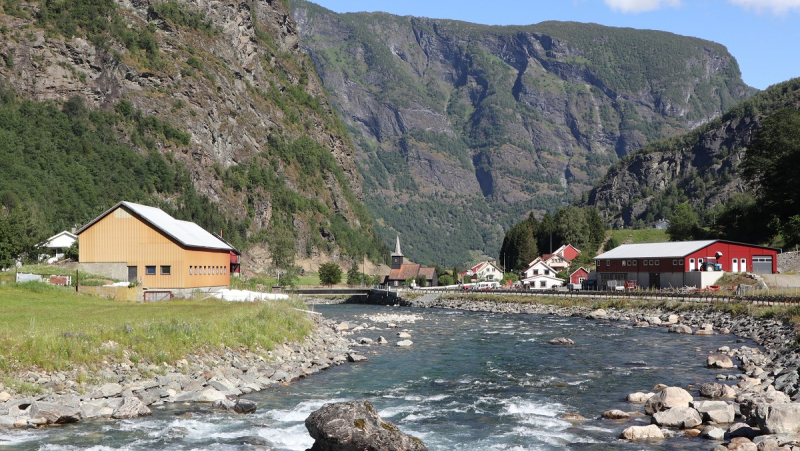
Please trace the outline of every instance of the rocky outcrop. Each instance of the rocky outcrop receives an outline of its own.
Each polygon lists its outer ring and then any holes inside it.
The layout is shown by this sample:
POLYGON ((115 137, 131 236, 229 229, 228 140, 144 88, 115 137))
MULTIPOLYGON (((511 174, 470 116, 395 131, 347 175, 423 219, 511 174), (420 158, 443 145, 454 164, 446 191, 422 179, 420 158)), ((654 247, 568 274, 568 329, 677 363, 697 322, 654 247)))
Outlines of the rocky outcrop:
POLYGON ((306 427, 315 441, 310 451, 342 451, 387 450, 427 451, 427 448, 420 439, 402 432, 393 423, 385 421, 381 418, 373 405, 368 401, 353 401, 349 402, 326 404, 308 417, 305 422, 306 427))
POLYGON ((623 30, 591 24, 547 22, 530 26, 494 27, 454 21, 374 13, 338 14, 310 2, 292 1, 292 11, 303 45, 347 124, 357 151, 367 194, 375 197, 371 212, 386 221, 386 227, 419 234, 418 228, 402 224, 384 204, 416 209, 415 221, 428 224, 419 246, 408 251, 411 259, 421 260, 420 254, 438 262, 447 244, 440 236, 470 233, 464 243, 492 255, 501 245, 496 225, 529 210, 539 213, 591 187, 613 161, 657 139, 685 132, 722 114, 727 108, 750 95, 731 56, 724 47, 711 42, 645 30, 623 30), (431 208, 444 207, 450 212, 446 222, 428 208, 415 208, 418 201, 431 208), (660 54, 668 41, 670 55, 660 54), (629 61, 621 66, 606 61, 629 61))
MULTIPOLYGON (((82 97, 88 107, 110 110, 123 99, 145 115, 153 115, 191 136, 188 145, 164 141, 156 135, 156 150, 185 165, 196 191, 216 204, 228 219, 248 220, 250 235, 269 226, 275 208, 288 215, 299 234, 295 249, 300 254, 323 252, 316 246, 320 233, 319 219, 312 213, 285 210, 264 187, 233 188, 222 175, 226 168, 255 161, 269 169, 290 190, 342 216, 354 230, 368 229, 372 224, 360 224, 355 201, 361 194, 362 178, 356 166, 354 153, 317 76, 300 47, 297 30, 284 1, 262 0, 239 2, 180 0, 180 6, 204 15, 214 27, 211 34, 174 24, 150 8, 157 0, 118 1, 119 17, 135 31, 154 24, 153 36, 159 49, 153 61, 132 52, 111 36, 103 36, 105 47, 97 47, 86 36, 59 37, 53 26, 46 32, 32 15, 30 19, 0 13, 0 26, 16 39, 4 39, 0 44, 0 73, 0 81, 14 88, 18 96, 35 100, 62 102, 73 96, 82 97), (292 140, 307 136, 330 152, 345 176, 341 180, 329 171, 318 174, 301 174, 292 158, 277 156, 271 137, 292 140)), ((125 135, 122 139, 145 155, 149 150, 125 135)), ((259 256, 264 244, 256 244, 251 255, 259 256)))
POLYGON ((774 86, 737 106, 723 116, 704 125, 693 132, 645 147, 614 165, 600 182, 589 193, 587 203, 598 208, 615 227, 632 224, 647 217, 662 214, 657 209, 664 205, 666 197, 677 191, 688 196, 690 205, 703 209, 724 203, 731 195, 745 191, 746 186, 738 171, 747 147, 764 118, 776 110, 791 106, 800 109, 800 79, 794 79, 774 86))

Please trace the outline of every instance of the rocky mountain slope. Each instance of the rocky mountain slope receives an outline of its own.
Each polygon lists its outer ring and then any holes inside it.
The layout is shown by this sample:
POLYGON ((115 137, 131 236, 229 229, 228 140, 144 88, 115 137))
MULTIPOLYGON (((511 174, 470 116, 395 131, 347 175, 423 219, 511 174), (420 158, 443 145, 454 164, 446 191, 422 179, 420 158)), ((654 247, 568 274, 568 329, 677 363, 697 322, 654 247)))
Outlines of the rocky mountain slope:
MULTIPOLYGON (((259 255, 268 256, 270 244, 287 243, 300 255, 320 254, 379 255, 381 244, 374 238, 372 220, 361 201, 362 181, 346 131, 331 107, 313 67, 300 48, 296 27, 284 2, 278 0, 222 1, 86 0, 26 2, 11 0, 4 2, 0 14, 0 63, 0 80, 22 98, 59 105, 78 95, 89 109, 119 114, 115 118, 138 118, 133 127, 117 124, 114 137, 137 154, 161 153, 172 167, 187 169, 193 189, 240 229, 241 239, 259 255), (167 139, 164 133, 142 133, 152 123, 166 124, 187 138, 167 139)), ((85 214, 75 222, 85 221, 122 199, 88 200, 85 214)), ((155 191, 152 199, 181 211, 179 192, 155 191)), ((47 179, 49 169, 41 167, 41 177, 47 179)))
POLYGON ((405 238, 404 249, 411 258, 430 263, 460 263, 474 256, 467 251, 495 255, 505 230, 532 210, 538 214, 554 209, 593 185, 614 161, 652 141, 683 133, 716 117, 753 92, 742 81, 736 60, 720 44, 662 32, 604 27, 593 24, 546 22, 534 25, 501 27, 379 13, 338 14, 302 0, 292 0, 291 5, 303 48, 308 52, 356 147, 358 164, 364 179, 364 194, 371 213, 377 218, 384 242, 398 230, 405 238))
POLYGON ((783 108, 789 107, 800 108, 800 79, 794 79, 773 86, 732 108, 722 116, 684 135, 653 143, 622 159, 611 168, 603 179, 588 194, 584 200, 585 204, 596 206, 614 227, 650 224, 655 218, 668 217, 675 204, 689 202, 698 212, 722 204, 734 194, 743 192, 748 189, 741 176, 739 168, 748 146, 764 118, 783 108))

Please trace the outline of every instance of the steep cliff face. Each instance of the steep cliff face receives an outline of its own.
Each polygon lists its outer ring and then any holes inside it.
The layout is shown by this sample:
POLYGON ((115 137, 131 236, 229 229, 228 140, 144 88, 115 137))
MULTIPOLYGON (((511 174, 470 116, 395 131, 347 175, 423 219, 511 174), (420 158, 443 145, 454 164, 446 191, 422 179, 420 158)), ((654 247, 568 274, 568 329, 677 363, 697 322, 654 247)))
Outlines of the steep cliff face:
POLYGON ((301 39, 337 109, 341 111, 357 151, 357 160, 365 181, 365 195, 372 214, 378 218, 384 241, 396 231, 406 234, 410 256, 423 261, 451 264, 470 259, 469 250, 495 255, 504 230, 532 210, 539 213, 556 208, 593 185, 613 162, 653 140, 676 135, 711 120, 752 92, 742 81, 735 59, 719 44, 660 32, 610 28, 591 24, 547 22, 526 27, 492 27, 445 20, 394 16, 382 13, 337 14, 311 3, 292 0, 292 11, 301 39))
POLYGON ((676 203, 688 202, 699 211, 724 203, 734 193, 743 192, 748 188, 740 176, 739 167, 749 144, 763 119, 779 109, 791 106, 800 109, 800 79, 795 79, 771 87, 734 107, 721 117, 684 135, 648 145, 618 162, 589 193, 583 203, 596 206, 613 226, 649 225, 656 219, 668 216, 676 203))
MULTIPOLYGON (((25 3, 9 0, 0 16, 3 38, 0 53, 6 64, 0 67, 0 78, 15 88, 17 95, 39 101, 62 102, 74 95, 84 98, 88 107, 111 110, 122 101, 129 101, 134 109, 156 117, 191 135, 187 146, 160 140, 150 145, 189 168, 193 186, 230 217, 244 222, 249 236, 257 242, 279 215, 285 228, 291 228, 299 254, 343 251, 331 243, 337 238, 321 235, 337 217, 345 219, 343 229, 363 233, 369 242, 372 221, 360 203, 362 181, 348 137, 330 105, 312 65, 301 50, 295 25, 285 4, 277 0, 254 0, 239 2, 196 0, 159 2, 148 0, 121 0, 117 3, 72 2, 71 6, 52 1, 25 3), (106 8, 105 31, 98 32, 92 17, 80 17, 76 11, 67 11, 78 25, 70 32, 62 19, 48 20, 48 12, 60 8, 88 7, 106 8), (266 168, 289 194, 300 199, 300 206, 277 205, 276 194, 252 178, 256 168, 266 168), (315 144, 334 156, 336 167, 327 167, 315 144), (318 170, 312 171, 295 149, 307 150, 318 170), (310 137, 314 145, 290 146, 302 137, 310 137), (303 202, 316 203, 314 207, 303 207, 303 202), (288 149, 278 151, 280 142, 288 149)), ((137 150, 146 154, 145 146, 120 133, 137 150)), ((109 206, 97 205, 98 213, 109 206)))

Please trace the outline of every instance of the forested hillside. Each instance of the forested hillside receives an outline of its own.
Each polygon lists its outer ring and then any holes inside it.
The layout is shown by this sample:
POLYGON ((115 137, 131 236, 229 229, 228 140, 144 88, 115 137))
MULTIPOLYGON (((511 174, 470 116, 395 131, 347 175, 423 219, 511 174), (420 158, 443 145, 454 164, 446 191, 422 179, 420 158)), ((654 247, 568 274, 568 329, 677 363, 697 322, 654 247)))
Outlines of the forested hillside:
POLYGON ((609 222, 616 226, 647 225, 657 218, 669 218, 684 205, 690 206, 696 225, 708 231, 694 233, 752 242, 792 244, 800 239, 800 202, 795 184, 797 165, 800 161, 800 79, 793 79, 773 86, 732 108, 722 116, 686 134, 651 144, 620 160, 585 198, 584 203, 597 207, 609 222), (781 233, 783 241, 775 241, 781 233))
POLYGON ((218 2, 168 1, 115 2, 110 0, 45 0, 39 2, 5 1, 0 4, 0 92, 0 183, 4 218, 28 216, 41 236, 81 225, 122 199, 158 205, 180 218, 196 221, 258 257, 252 264, 263 269, 293 264, 294 256, 327 255, 333 258, 358 259, 367 254, 377 262, 386 249, 373 231, 373 221, 361 200, 361 180, 345 130, 329 103, 311 64, 300 50, 294 25, 283 3, 255 0, 239 5, 218 2))
POLYGON ((417 261, 449 265, 470 260, 474 253, 496 256, 506 230, 532 212, 538 217, 565 204, 598 181, 613 162, 648 143, 685 132, 716 117, 753 92, 742 82, 737 62, 721 44, 655 31, 613 28, 592 24, 546 22, 534 25, 501 27, 379 13, 338 14, 308 2, 291 0, 292 11, 301 39, 356 147, 358 167, 364 178, 364 195, 386 243, 399 231, 404 239, 404 252, 417 261))

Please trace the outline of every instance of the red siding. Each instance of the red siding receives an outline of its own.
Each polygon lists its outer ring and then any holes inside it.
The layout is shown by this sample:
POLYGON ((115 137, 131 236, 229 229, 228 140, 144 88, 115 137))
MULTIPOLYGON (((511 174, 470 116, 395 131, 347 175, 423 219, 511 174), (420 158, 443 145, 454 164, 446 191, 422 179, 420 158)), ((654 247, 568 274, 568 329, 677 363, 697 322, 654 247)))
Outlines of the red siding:
POLYGON ((738 262, 745 257, 747 266, 746 271, 753 271, 753 256, 771 256, 773 263, 772 273, 777 273, 777 251, 770 249, 740 244, 725 242, 717 242, 684 257, 657 258, 636 258, 624 259, 627 265, 623 266, 623 259, 597 259, 597 272, 612 272, 616 273, 629 272, 657 273, 676 272, 690 272, 690 259, 695 259, 694 268, 698 269, 698 259, 702 258, 705 262, 708 257, 714 257, 716 252, 722 252, 723 256, 718 261, 722 266, 723 271, 732 272, 732 259, 736 258, 738 262), (628 266, 627 262, 636 264, 628 266), (678 265, 672 265, 675 260, 678 265), (646 259, 647 265, 643 264, 646 259), (652 260, 653 265, 649 264, 652 260))
POLYGON ((563 257, 570 261, 574 260, 579 254, 579 252, 571 245, 569 245, 563 250, 562 255, 563 257))
POLYGON ((580 268, 574 272, 570 275, 570 283, 576 284, 580 283, 581 278, 587 281, 588 277, 588 273, 585 269, 581 268, 580 268))
POLYGON ((772 256, 773 273, 777 273, 777 251, 769 249, 754 247, 738 244, 721 242, 717 242, 686 257, 686 264, 688 268, 690 258, 694 258, 696 267, 698 259, 703 258, 705 262, 707 258, 714 257, 716 252, 722 252, 723 256, 717 262, 722 264, 723 271, 732 271, 732 259, 736 258, 740 262, 742 258, 746 258, 747 271, 752 271, 753 267, 753 256, 772 256))

